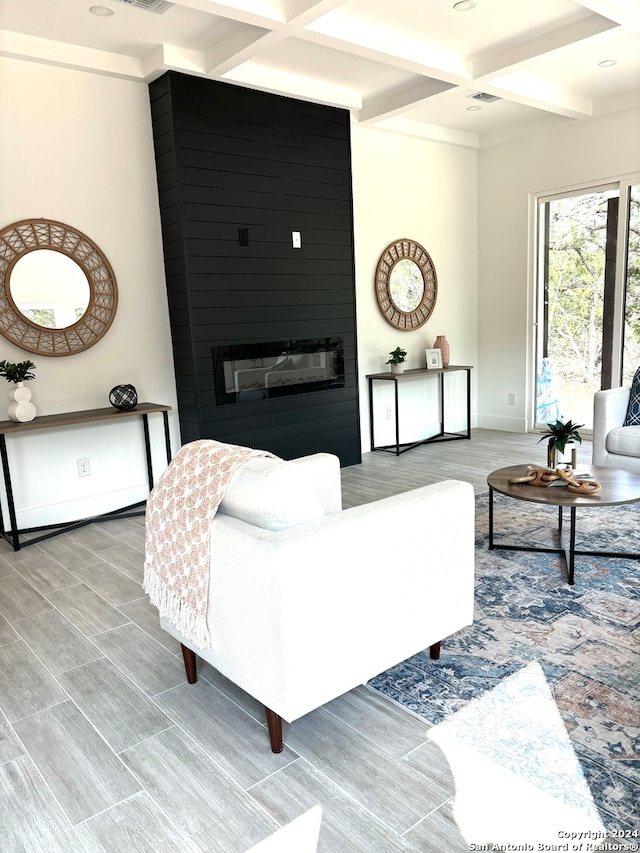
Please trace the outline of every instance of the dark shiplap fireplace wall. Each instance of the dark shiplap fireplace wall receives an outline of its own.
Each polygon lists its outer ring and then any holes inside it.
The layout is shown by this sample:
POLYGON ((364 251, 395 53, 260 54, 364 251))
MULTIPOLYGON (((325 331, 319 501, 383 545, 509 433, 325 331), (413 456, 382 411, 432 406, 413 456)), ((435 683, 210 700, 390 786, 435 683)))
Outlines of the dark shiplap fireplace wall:
POLYGON ((169 72, 150 85, 150 91, 173 348, 182 442, 205 438, 267 449, 287 459, 319 451, 334 452, 346 466, 360 461, 349 113, 344 111, 217 82, 169 72), (216 405, 213 376, 213 348, 233 344, 340 336, 344 341, 345 387, 233 405, 216 405), (292 231, 301 232, 302 249, 292 247, 292 231))

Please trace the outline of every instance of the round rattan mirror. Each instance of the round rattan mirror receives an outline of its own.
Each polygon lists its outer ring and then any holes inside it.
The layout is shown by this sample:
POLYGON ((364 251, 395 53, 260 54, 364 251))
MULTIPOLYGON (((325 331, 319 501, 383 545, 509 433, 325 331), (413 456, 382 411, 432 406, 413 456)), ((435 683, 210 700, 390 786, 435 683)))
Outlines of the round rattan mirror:
POLYGON ((43 356, 66 356, 80 353, 97 343, 108 330, 114 318, 117 305, 117 285, 114 273, 107 259, 96 244, 80 231, 62 223, 43 219, 19 221, 0 231, 0 334, 23 350, 43 356))
POLYGON ((381 255, 376 268, 375 283, 376 298, 380 309, 386 320, 397 329, 409 331, 420 327, 428 320, 434 309, 437 296, 437 276, 432 260, 427 251, 417 242, 407 239, 401 239, 389 244, 381 255))

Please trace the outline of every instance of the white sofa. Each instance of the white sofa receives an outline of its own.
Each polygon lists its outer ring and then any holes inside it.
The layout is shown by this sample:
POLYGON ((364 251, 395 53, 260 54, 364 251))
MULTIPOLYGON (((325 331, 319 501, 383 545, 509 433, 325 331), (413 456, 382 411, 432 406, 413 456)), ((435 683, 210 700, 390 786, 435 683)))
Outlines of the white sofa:
POLYGON ((629 387, 612 388, 594 393, 594 417, 593 428, 592 461, 594 465, 623 469, 640 475, 640 426, 623 426, 629 402, 631 391, 629 387))
POLYGON ((210 584, 207 621, 212 640, 210 649, 195 649, 168 620, 161 618, 161 627, 181 642, 189 683, 196 681, 196 653, 266 707, 272 750, 282 750, 282 719, 291 722, 416 653, 431 647, 432 657, 438 657, 440 641, 472 622, 474 599, 474 496, 471 484, 449 480, 342 512, 339 459, 323 453, 288 462, 261 457, 250 460, 235 474, 211 526, 210 584))

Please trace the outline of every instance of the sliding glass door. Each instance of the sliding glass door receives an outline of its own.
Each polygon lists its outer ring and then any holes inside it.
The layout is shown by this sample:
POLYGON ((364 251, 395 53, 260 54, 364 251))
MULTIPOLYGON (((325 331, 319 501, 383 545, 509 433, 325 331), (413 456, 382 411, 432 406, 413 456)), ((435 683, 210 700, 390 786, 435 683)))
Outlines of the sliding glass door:
POLYGON ((621 368, 622 384, 630 384, 636 369, 640 364, 640 183, 630 184, 628 192, 627 241, 626 262, 624 266, 624 307, 622 363, 621 368))
POLYGON ((593 393, 601 388, 614 387, 630 379, 640 361, 640 183, 622 182, 538 199, 537 328, 535 426, 540 427, 559 418, 584 424, 586 432, 592 428, 593 393))

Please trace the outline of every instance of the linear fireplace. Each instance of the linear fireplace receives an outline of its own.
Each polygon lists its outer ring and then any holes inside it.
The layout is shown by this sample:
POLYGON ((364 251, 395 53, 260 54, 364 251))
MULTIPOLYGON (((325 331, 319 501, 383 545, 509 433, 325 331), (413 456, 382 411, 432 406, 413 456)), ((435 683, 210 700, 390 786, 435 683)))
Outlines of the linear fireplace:
POLYGON ((344 361, 344 346, 342 337, 326 337, 322 338, 271 341, 213 346, 214 382, 217 406, 236 404, 345 387, 344 361))

